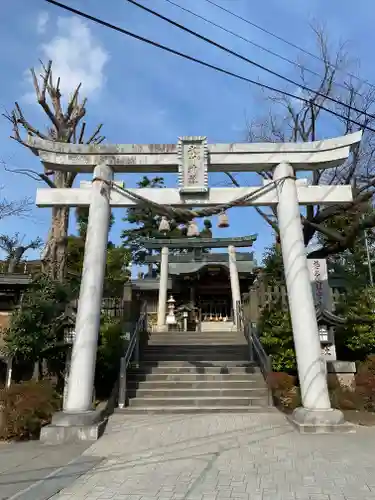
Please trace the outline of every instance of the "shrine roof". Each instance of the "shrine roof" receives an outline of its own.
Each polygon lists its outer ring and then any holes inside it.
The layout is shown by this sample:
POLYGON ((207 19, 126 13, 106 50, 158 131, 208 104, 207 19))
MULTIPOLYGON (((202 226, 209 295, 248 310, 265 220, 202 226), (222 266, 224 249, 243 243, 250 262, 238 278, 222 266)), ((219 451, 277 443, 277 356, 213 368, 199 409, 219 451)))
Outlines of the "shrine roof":
MULTIPOLYGON (((228 253, 221 253, 201 254, 200 256, 196 256, 193 252, 189 252, 185 254, 171 255, 168 258, 169 264, 192 263, 198 263, 214 265, 215 264, 227 263, 229 258, 228 253)), ((254 262, 254 252, 236 252, 236 259, 237 263, 240 261, 254 262)), ((146 256, 145 261, 147 263, 161 263, 161 256, 159 253, 158 255, 146 256)))
POLYGON ((231 238, 195 238, 157 239, 141 239, 140 242, 146 249, 159 249, 163 247, 167 247, 171 249, 198 248, 224 248, 229 246, 240 247, 251 247, 257 238, 256 234, 247 236, 231 238))
MULTIPOLYGON (((171 290, 173 285, 173 278, 177 278, 180 276, 192 274, 199 272, 204 268, 211 268, 218 267, 225 268, 229 271, 228 255, 227 257, 227 261, 217 261, 209 262, 205 261, 189 262, 181 262, 169 263, 168 268, 168 272, 169 276, 168 281, 168 290, 171 290)), ((149 278, 144 278, 132 279, 132 286, 135 290, 150 291, 155 291, 159 289, 159 277, 149 278)), ((237 261, 237 269, 241 280, 244 274, 249 275, 254 273, 257 266, 255 261, 251 259, 243 260, 237 261)))
MULTIPOLYGON (((146 278, 142 279, 138 278, 136 279, 132 279, 131 284, 132 282, 132 287, 136 290, 145 291, 143 292, 150 291, 155 291, 159 289, 159 279, 157 278, 146 278)), ((172 280, 169 276, 168 281, 168 290, 172 290, 172 280)))
MULTIPOLYGON (((175 276, 196 273, 204 268, 215 267, 225 267, 229 270, 229 262, 208 262, 186 262, 184 263, 170 263, 168 267, 169 273, 170 275, 175 276)), ((250 274, 254 271, 255 265, 254 261, 247 260, 249 261, 237 261, 237 270, 239 274, 250 274)))
POLYGON ((336 314, 325 309, 322 310, 317 307, 316 306, 316 311, 317 321, 320 322, 327 323, 329 327, 330 326, 337 326, 345 324, 347 322, 346 318, 340 317, 342 316, 337 316, 336 314))

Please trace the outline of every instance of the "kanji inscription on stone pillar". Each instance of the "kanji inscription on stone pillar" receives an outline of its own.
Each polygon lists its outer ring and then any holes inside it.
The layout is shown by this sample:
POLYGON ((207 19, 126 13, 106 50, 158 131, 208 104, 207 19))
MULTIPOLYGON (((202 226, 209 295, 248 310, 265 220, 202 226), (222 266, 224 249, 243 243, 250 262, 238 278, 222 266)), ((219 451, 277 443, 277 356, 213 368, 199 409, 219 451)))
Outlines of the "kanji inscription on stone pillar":
POLYGON ((208 153, 206 137, 198 136, 194 136, 190 137, 183 137, 179 138, 178 147, 179 171, 179 185, 181 193, 206 193, 208 190, 208 180, 207 161, 208 153))
POLYGON ((308 259, 307 261, 310 273, 310 277, 313 291, 314 299, 315 306, 320 310, 326 309, 330 311, 332 310, 331 295, 330 288, 328 282, 328 276, 327 263, 325 259, 308 259))

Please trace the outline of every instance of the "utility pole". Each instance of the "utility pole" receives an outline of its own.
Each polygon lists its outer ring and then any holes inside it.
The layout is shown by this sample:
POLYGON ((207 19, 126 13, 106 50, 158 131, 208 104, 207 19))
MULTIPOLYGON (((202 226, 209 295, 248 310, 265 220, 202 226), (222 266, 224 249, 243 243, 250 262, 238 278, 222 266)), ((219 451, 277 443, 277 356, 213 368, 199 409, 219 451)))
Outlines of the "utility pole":
POLYGON ((370 285, 372 288, 374 284, 373 280, 373 276, 371 262, 369 247, 367 234, 367 230, 364 230, 365 242, 366 253, 367 257, 367 261, 369 276, 370 285))

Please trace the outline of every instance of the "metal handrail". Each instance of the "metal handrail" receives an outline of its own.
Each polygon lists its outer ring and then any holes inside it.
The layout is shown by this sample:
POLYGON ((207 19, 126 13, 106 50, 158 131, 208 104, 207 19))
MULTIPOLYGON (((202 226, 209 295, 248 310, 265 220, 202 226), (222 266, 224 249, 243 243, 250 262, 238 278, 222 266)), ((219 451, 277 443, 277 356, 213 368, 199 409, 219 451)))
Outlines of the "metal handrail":
POLYGON ((265 381, 267 385, 269 405, 271 405, 272 401, 272 391, 269 385, 269 375, 272 371, 272 358, 266 352, 259 338, 256 325, 249 322, 244 329, 244 333, 248 343, 249 349, 249 353, 250 361, 254 361, 254 358, 256 358, 265 381))
POLYGON ((243 307, 239 301, 236 308, 237 322, 237 329, 243 331, 249 347, 249 356, 251 363, 256 358, 263 376, 267 385, 268 391, 269 405, 272 400, 272 392, 268 383, 269 375, 272 371, 272 358, 266 352, 260 340, 258 332, 257 325, 248 321, 245 321, 243 307))
POLYGON ((140 333, 146 329, 147 329, 147 305, 145 301, 142 306, 140 314, 130 338, 125 354, 120 360, 120 377, 119 384, 118 407, 122 409, 126 406, 127 394, 127 370, 134 353, 134 355, 136 366, 139 367, 139 349, 140 333))
POLYGON ((261 370, 264 376, 267 377, 272 370, 272 361, 270 356, 266 352, 260 340, 257 331, 257 327, 250 323, 245 327, 245 334, 248 340, 251 344, 253 353, 252 356, 254 359, 254 351, 259 362, 261 370))

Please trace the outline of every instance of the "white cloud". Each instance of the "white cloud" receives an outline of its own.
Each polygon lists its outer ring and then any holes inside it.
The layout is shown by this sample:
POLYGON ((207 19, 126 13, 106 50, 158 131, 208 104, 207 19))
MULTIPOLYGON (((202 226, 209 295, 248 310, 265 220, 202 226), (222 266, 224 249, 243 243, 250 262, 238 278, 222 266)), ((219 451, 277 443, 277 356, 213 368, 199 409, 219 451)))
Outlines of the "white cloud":
POLYGON ((49 20, 49 15, 46 11, 42 11, 38 14, 37 21, 37 32, 40 34, 44 34, 46 30, 47 24, 49 20))
MULTIPOLYGON (((57 20, 55 34, 52 38, 41 45, 40 59, 46 64, 49 60, 53 60, 53 72, 54 78, 60 77, 60 88, 63 95, 67 98, 74 90, 79 83, 82 83, 82 88, 81 95, 87 97, 94 95, 104 86, 105 82, 104 68, 109 58, 109 54, 102 45, 99 40, 94 37, 88 25, 77 17, 73 16, 71 17, 59 17, 57 20)), ((35 94, 29 92, 24 97, 29 103, 31 98, 35 103, 35 97, 30 96, 35 94)), ((27 82, 29 85, 30 78, 28 75, 27 82)), ((40 26, 46 27, 41 22, 40 26)), ((48 15, 47 18, 45 22, 48 22, 48 15)))

